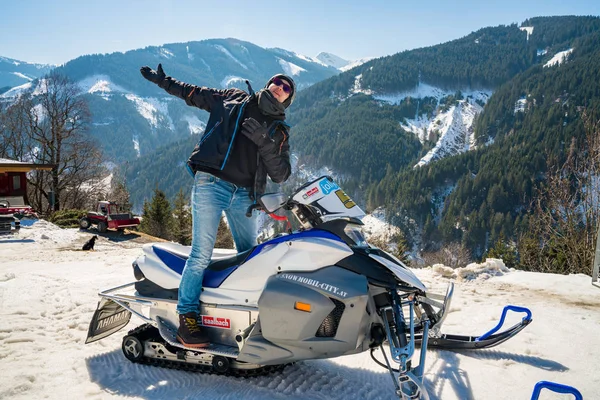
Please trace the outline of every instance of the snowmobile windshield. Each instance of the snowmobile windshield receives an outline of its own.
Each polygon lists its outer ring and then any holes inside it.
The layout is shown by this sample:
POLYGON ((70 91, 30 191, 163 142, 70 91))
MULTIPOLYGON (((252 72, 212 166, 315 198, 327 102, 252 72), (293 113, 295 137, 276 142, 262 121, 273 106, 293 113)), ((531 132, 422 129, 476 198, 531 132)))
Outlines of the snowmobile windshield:
POLYGON ((354 242, 354 246, 362 248, 368 248, 369 246, 362 230, 361 226, 357 224, 349 223, 344 228, 344 233, 354 242))

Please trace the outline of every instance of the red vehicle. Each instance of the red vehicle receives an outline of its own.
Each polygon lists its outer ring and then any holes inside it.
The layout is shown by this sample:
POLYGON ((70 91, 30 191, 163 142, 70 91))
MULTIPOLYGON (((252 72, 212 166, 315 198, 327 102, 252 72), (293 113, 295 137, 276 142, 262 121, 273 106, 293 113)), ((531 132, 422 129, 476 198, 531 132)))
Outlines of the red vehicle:
POLYGON ((30 206, 26 205, 22 196, 12 196, 10 197, 0 197, 0 234, 11 233, 12 229, 13 224, 16 232, 20 227, 20 219, 37 219, 38 217, 34 210, 30 206))
POLYGON ((119 207, 115 202, 105 201, 99 201, 97 205, 97 210, 88 212, 87 216, 80 219, 79 223, 81 229, 86 229, 95 224, 97 227, 98 231, 103 233, 107 231, 107 229, 115 229, 121 231, 127 228, 137 227, 140 223, 140 221, 137 217, 133 217, 130 213, 119 212, 119 207))
POLYGON ((27 173, 33 170, 52 170, 56 166, 49 164, 39 164, 9 159, 0 158, 0 233, 10 233, 12 225, 15 225, 15 230, 19 228, 21 219, 37 219, 38 217, 34 210, 28 205, 27 196, 27 173))
POLYGON ((11 196, 9 197, 0 197, 0 215, 13 214, 15 217, 20 218, 26 217, 38 219, 37 215, 31 206, 25 204, 23 196, 11 196))

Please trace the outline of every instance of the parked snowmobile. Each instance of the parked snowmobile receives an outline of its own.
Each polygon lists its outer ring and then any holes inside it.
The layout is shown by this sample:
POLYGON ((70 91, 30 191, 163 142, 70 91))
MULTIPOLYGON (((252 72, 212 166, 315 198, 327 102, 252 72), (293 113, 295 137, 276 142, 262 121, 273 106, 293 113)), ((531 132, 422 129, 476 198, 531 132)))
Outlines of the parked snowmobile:
POLYGON ((212 261, 204 275, 200 322, 211 339, 211 346, 200 349, 186 348, 175 339, 178 322, 176 309, 179 281, 191 247, 170 243, 152 243, 144 246, 142 255, 132 264, 137 281, 100 292, 101 300, 91 322, 86 343, 101 339, 125 327, 133 314, 147 322, 124 337, 122 348, 126 358, 135 362, 214 373, 248 376, 272 371, 296 361, 334 357, 368 351, 377 363, 389 370, 400 399, 429 398, 422 382, 427 344, 447 348, 479 348, 490 347, 511 337, 531 322, 531 313, 519 324, 500 334, 494 333, 501 325, 482 337, 472 337, 440 334, 440 328, 449 308, 454 288, 451 283, 445 296, 427 293, 424 284, 397 258, 367 243, 360 229, 363 212, 330 177, 322 177, 302 186, 289 198, 282 194, 264 194, 253 207, 272 214, 281 209, 290 210, 302 226, 300 230, 275 237, 245 252, 215 249, 212 261), (410 362, 420 341, 421 347, 418 363, 410 362), (388 345, 391 358, 399 367, 393 368, 383 345, 388 345), (373 352, 381 349, 382 355, 378 360, 373 352))

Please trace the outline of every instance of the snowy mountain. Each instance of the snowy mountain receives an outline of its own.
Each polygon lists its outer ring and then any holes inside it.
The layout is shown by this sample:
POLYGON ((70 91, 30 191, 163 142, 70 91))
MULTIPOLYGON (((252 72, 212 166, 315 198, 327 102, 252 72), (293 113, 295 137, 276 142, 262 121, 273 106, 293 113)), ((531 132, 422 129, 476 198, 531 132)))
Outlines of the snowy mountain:
POLYGON ((350 62, 346 65, 340 68, 340 71, 344 72, 359 66, 373 59, 373 57, 365 57, 367 58, 363 58, 355 60, 350 62))
MULTIPOLYGON (((397 399, 390 375, 373 361, 368 352, 331 359, 298 362, 270 375, 246 378, 201 374, 132 363, 124 357, 121 349, 122 339, 128 331, 144 323, 136 316, 120 331, 97 342, 84 344, 89 324, 99 299, 96 293, 134 280, 130 263, 141 254, 141 245, 152 240, 130 232, 117 239, 102 236, 97 240, 94 252, 80 251, 81 247, 95 232, 83 232, 76 229, 61 229, 45 221, 40 221, 31 226, 21 228, 19 235, 0 238, 3 261, 0 266, 0 353, 3 369, 0 379, 0 397, 14 400, 45 399, 187 399, 260 400, 322 400, 397 399)), ((474 399, 497 400, 529 399, 536 382, 543 380, 575 386, 586 399, 596 399, 600 382, 596 366, 600 356, 600 346, 593 345, 600 327, 600 289, 591 286, 589 276, 544 274, 512 270, 505 267, 500 260, 490 259, 483 263, 452 269, 439 265, 412 270, 431 292, 444 294, 449 281, 455 284, 454 299, 442 329, 443 334, 480 335, 495 326, 505 305, 510 304, 528 307, 533 313, 533 322, 515 337, 489 350, 458 352, 428 350, 423 378, 431 400, 455 400, 474 399)), ((519 323, 523 314, 509 313, 504 327, 519 323)), ((543 399, 573 398, 544 392, 543 399)))
MULTIPOLYGON (((361 74, 355 76, 354 83, 349 92, 353 95, 361 93, 371 96, 375 99, 389 104, 398 106, 407 101, 417 102, 417 109, 413 118, 404 118, 401 124, 404 130, 414 133, 422 144, 430 141, 434 144, 432 149, 413 166, 420 167, 442 158, 457 155, 477 148, 473 124, 476 116, 482 112, 486 103, 493 93, 493 89, 478 89, 464 88, 447 89, 419 81, 413 89, 396 93, 386 91, 382 93, 363 87, 361 74), (435 112, 427 114, 423 114, 419 107, 420 102, 433 102, 435 112), (462 99, 454 100, 452 104, 445 104, 446 99, 457 94, 461 93, 462 99)), ((544 67, 560 66, 569 56, 573 52, 572 48, 567 50, 558 52, 545 63, 544 67)), ((515 103, 515 112, 524 111, 527 101, 524 97, 515 103)), ((529 35, 533 32, 533 28, 523 29, 529 35)), ((543 56, 547 53, 539 53, 543 56)))
MULTIPOLYGON (((208 114, 197 109, 193 109, 143 78, 139 72, 141 66, 148 65, 154 68, 161 62, 166 73, 178 80, 202 86, 221 88, 236 87, 247 91, 246 79, 257 90, 263 87, 270 77, 278 73, 290 75, 301 90, 340 72, 320 62, 284 49, 266 49, 247 42, 234 39, 211 39, 197 42, 166 44, 162 46, 153 46, 121 53, 82 56, 59 67, 55 71, 66 75, 77 83, 88 100, 92 116, 90 134, 99 140, 107 157, 118 162, 152 153, 157 147, 203 132, 208 114)), ((1 97, 10 98, 31 86, 33 82, 28 82, 5 93, 1 97)))
MULTIPOLYGON (((428 154, 414 161, 410 160, 411 165, 424 165, 432 161, 457 154, 493 143, 493 138, 483 138, 476 144, 473 122, 497 88, 507 83, 519 73, 531 68, 531 73, 537 73, 535 66, 556 66, 573 59, 592 48, 598 19, 591 17, 565 17, 543 18, 524 21, 521 27, 517 25, 483 28, 464 37, 434 46, 402 52, 391 56, 374 59, 342 73, 312 88, 297 100, 300 106, 316 110, 301 121, 293 120, 294 125, 306 126, 306 137, 302 141, 300 151, 312 157, 328 155, 329 151, 321 146, 305 148, 304 143, 317 142, 309 136, 321 135, 318 126, 331 126, 333 113, 322 111, 331 102, 346 102, 353 97, 364 95, 393 106, 387 119, 400 122, 403 129, 416 135, 428 154), (462 99, 448 99, 462 93, 462 99), (306 106, 302 103, 306 97, 306 106)), ((384 172, 388 163, 396 170, 399 164, 378 156, 379 163, 364 166, 365 170, 384 172)), ((349 165, 348 160, 363 156, 364 148, 359 148, 356 154, 348 153, 346 157, 338 157, 337 170, 349 165)), ((383 117, 371 111, 372 122, 367 114, 360 120, 352 119, 352 124, 370 125, 383 117)), ((374 132, 367 133, 364 126, 356 131, 370 137, 374 132)), ((383 150, 371 146, 370 151, 380 155, 383 150)), ((335 128, 343 134, 346 125, 335 128)))
POLYGON ((337 173, 347 176, 346 190, 372 210, 385 206, 390 222, 401 228, 412 249, 436 250, 454 241, 467 244, 473 255, 479 257, 503 236, 511 243, 520 244, 518 232, 525 231, 525 217, 543 185, 548 161, 564 162, 563 144, 573 140, 583 144, 585 115, 598 104, 600 17, 532 17, 520 24, 482 28, 464 37, 436 45, 374 59, 311 87, 298 97, 290 122, 294 127, 294 150, 303 163, 317 166, 326 165, 337 173), (406 222, 415 220, 419 230, 406 222))
POLYGON ((0 94, 13 87, 22 85, 42 76, 55 67, 54 65, 40 64, 35 64, 4 57, 0 56, 0 94))
POLYGON ((320 52, 315 58, 320 61, 326 65, 336 68, 343 72, 363 64, 373 58, 366 58, 362 58, 357 60, 351 61, 346 60, 340 57, 330 53, 324 52, 320 52))
POLYGON ((415 134, 421 143, 430 142, 435 143, 433 148, 414 165, 417 167, 425 165, 431 162, 442 158, 459 154, 477 148, 474 135, 473 124, 475 117, 482 111, 485 104, 494 91, 490 90, 468 90, 460 91, 462 99, 455 99, 449 104, 443 103, 458 92, 446 90, 421 82, 413 90, 395 94, 389 94, 381 95, 373 94, 374 98, 390 104, 400 104, 408 99, 417 102, 417 111, 413 119, 405 118, 401 124, 404 129, 415 134), (433 101, 435 105, 435 112, 431 114, 420 114, 419 109, 419 103, 424 100, 433 101))
POLYGON ((316 56, 316 60, 317 59, 325 64, 333 67, 337 69, 340 69, 350 63, 349 61, 330 53, 325 52, 321 52, 316 56))

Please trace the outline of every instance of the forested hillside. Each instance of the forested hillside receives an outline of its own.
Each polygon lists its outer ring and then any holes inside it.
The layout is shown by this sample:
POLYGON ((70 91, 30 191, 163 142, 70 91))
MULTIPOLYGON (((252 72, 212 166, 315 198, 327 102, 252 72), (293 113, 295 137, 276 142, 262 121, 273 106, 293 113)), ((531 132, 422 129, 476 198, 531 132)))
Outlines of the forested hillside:
MULTIPOLYGON (((499 239, 514 243, 529 226, 535 200, 544 187, 549 166, 555 167, 564 162, 572 146, 581 146, 586 133, 583 115, 592 121, 600 108, 600 17, 541 17, 528 19, 519 25, 483 28, 463 38, 427 48, 412 50, 373 60, 351 70, 318 83, 301 92, 291 109, 289 120, 293 127, 290 144, 302 164, 318 167, 328 166, 338 175, 345 188, 369 210, 384 206, 391 221, 402 228, 415 251, 427 251, 454 242, 466 247, 476 257, 480 257, 499 239), (422 167, 415 167, 418 160, 437 144, 444 131, 430 128, 418 137, 406 129, 407 121, 435 117, 466 101, 484 108, 471 125, 466 125, 467 134, 473 136, 473 144, 460 154, 444 158, 422 167), (489 100, 472 97, 473 90, 485 90, 492 94, 489 100), (446 94, 435 97, 420 93, 415 86, 446 94)), ((162 152, 154 160, 129 166, 130 184, 148 186, 160 181, 166 191, 174 195, 184 180, 176 177, 169 179, 176 164, 162 152)), ((178 151, 178 163, 182 164, 194 143, 188 140, 186 150, 178 151)))
MULTIPOLYGON (((444 160, 419 169, 393 172, 380 182, 371 184, 368 193, 369 205, 373 207, 385 204, 387 208, 404 211, 400 215, 409 215, 423 227, 423 238, 425 243, 461 241, 479 255, 500 237, 514 238, 528 229, 528 217, 532 211, 532 201, 545 181, 548 164, 562 165, 565 161, 573 139, 581 147, 586 133, 582 116, 585 112, 592 120, 598 117, 600 106, 600 48, 585 54, 581 45, 579 53, 574 52, 573 59, 564 65, 549 67, 536 66, 500 87, 489 101, 479 119, 476 130, 482 140, 495 139, 494 143, 479 150, 444 160), (523 111, 515 111, 515 103, 521 97, 525 99, 523 111)), ((596 33, 590 42, 600 43, 600 35, 596 33)))
POLYGON ((454 241, 464 244, 478 257, 501 236, 512 239, 527 226, 527 217, 533 197, 544 180, 548 160, 563 162, 572 137, 581 140, 585 134, 581 117, 584 111, 591 112, 598 107, 599 82, 600 19, 593 17, 543 17, 525 21, 521 27, 534 27, 531 35, 515 25, 480 30, 462 39, 429 48, 400 53, 394 56, 372 61, 356 69, 321 82, 300 95, 292 117, 296 150, 315 165, 325 164, 337 171, 353 171, 350 187, 361 187, 366 194, 365 202, 369 209, 385 205, 395 224, 402 225, 410 238, 423 249, 454 241), (416 111, 415 100, 409 97, 393 105, 375 101, 381 94, 408 90, 420 82, 458 91, 475 86, 492 88, 494 93, 473 126, 479 149, 420 168, 401 168, 401 164, 409 166, 433 144, 426 141, 412 151, 393 151, 396 157, 388 157, 377 139, 393 132, 396 139, 407 136, 396 123, 417 113, 439 112, 449 104, 428 104, 426 99, 421 99, 420 110, 416 111), (573 49, 565 63, 544 67, 556 52, 573 49), (340 147, 340 139, 324 140, 330 129, 356 146, 340 147), (341 127, 332 109, 343 110, 352 122, 341 127), (370 101, 374 104, 372 113, 361 113, 358 104, 364 107, 370 101), (356 92, 359 75, 362 94, 351 95, 356 92), (363 160, 359 168, 354 160, 363 160))

